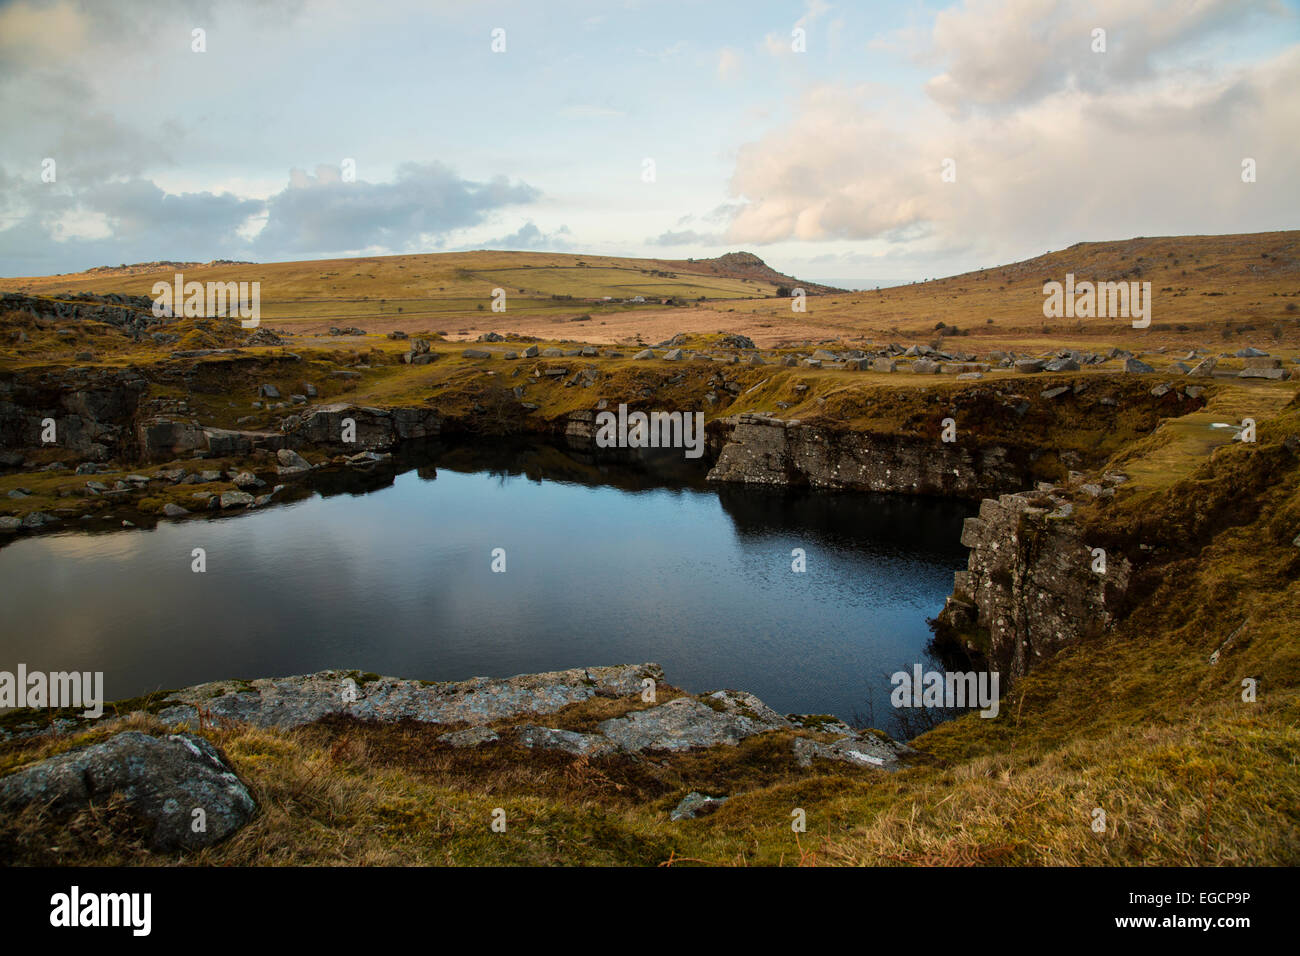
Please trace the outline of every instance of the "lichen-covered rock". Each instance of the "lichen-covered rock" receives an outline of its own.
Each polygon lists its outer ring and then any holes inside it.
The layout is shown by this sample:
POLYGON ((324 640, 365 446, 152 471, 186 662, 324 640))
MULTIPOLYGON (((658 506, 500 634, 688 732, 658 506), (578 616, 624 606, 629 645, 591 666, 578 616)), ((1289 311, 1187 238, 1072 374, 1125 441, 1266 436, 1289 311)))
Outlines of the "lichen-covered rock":
POLYGON ((336 713, 380 721, 413 720, 432 723, 465 723, 480 725, 529 713, 545 714, 599 696, 620 697, 642 693, 642 680, 664 681, 662 669, 655 663, 636 665, 584 668, 499 679, 479 678, 456 682, 429 682, 383 677, 367 680, 351 671, 333 670, 307 675, 242 682, 216 682, 188 688, 168 695, 158 716, 165 721, 198 726, 200 706, 208 719, 239 721, 261 726, 296 727, 336 713))
POLYGON ((516 732, 519 742, 530 749, 550 749, 559 750, 576 755, 593 756, 603 756, 613 753, 618 749, 614 743, 599 735, 545 727, 529 724, 518 728, 516 732))
POLYGON ((204 738, 182 733, 162 738, 128 730, 101 743, 43 760, 0 779, 0 806, 12 813, 34 803, 58 814, 75 812, 118 792, 131 810, 151 827, 150 846, 156 850, 196 849, 218 842, 242 827, 256 812, 256 804, 248 790, 218 750, 204 738))
POLYGON ((681 697, 648 709, 632 712, 622 717, 607 720, 598 725, 598 731, 626 752, 654 750, 678 751, 724 744, 735 745, 745 738, 771 730, 790 728, 791 723, 752 694, 737 691, 721 690, 698 697, 681 697))
POLYGON ((897 770, 901 765, 901 756, 911 751, 908 747, 884 736, 868 733, 848 735, 827 743, 804 737, 795 738, 793 748, 798 766, 805 768, 811 767, 813 759, 824 759, 864 767, 873 767, 889 770, 897 770))

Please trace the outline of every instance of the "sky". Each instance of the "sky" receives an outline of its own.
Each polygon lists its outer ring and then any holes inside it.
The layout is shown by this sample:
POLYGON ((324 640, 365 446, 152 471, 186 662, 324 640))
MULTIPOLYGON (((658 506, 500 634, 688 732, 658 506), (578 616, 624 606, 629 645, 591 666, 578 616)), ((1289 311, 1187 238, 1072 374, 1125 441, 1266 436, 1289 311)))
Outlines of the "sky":
POLYGON ((745 250, 800 278, 856 288, 943 276, 1030 257, 1079 242, 1148 236, 1268 231, 1300 227, 1300 0, 963 0, 955 3, 726 0, 455 2, 440 0, 20 0, 0 3, 0 275, 41 275, 139 261, 283 260, 497 248, 681 259, 745 250))

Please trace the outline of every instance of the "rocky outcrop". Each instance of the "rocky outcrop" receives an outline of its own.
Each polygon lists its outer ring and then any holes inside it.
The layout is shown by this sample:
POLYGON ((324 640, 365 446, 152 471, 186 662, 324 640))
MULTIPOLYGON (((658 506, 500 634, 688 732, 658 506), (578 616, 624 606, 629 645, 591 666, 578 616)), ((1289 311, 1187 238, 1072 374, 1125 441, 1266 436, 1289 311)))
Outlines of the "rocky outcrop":
POLYGON ((974 449, 932 438, 897 434, 886 435, 825 429, 763 415, 743 414, 723 421, 722 446, 716 463, 708 475, 708 481, 782 485, 806 485, 819 488, 943 495, 973 498, 1024 488, 1028 481, 1028 455, 1000 445, 974 449))
POLYGON ((151 461, 164 461, 202 451, 216 457, 240 457, 262 449, 269 452, 313 446, 328 451, 349 454, 393 449, 405 441, 430 438, 440 434, 442 421, 437 409, 423 407, 403 407, 384 409, 337 403, 310 407, 286 419, 278 432, 236 430, 202 426, 192 421, 161 417, 146 418, 137 425, 137 437, 142 457, 151 461), (345 441, 345 425, 350 420, 354 427, 354 441, 345 441))
POLYGON ((743 739, 765 731, 791 728, 791 723, 754 696, 743 692, 722 690, 698 698, 688 697, 677 698, 658 706, 602 722, 598 727, 599 733, 627 752, 637 752, 649 750, 676 751, 721 745, 736 745, 743 739))
POLYGON ((0 808, 13 814, 31 805, 55 815, 67 815, 108 800, 115 793, 125 800, 126 809, 146 825, 151 849, 165 851, 200 848, 220 841, 242 827, 256 812, 255 800, 221 753, 203 737, 182 733, 159 738, 131 731, 119 733, 104 742, 45 759, 0 779, 0 808))
POLYGON ((153 300, 147 297, 116 294, 99 295, 67 293, 55 299, 12 292, 0 292, 0 312, 11 311, 23 312, 37 319, 72 321, 92 321, 105 323, 123 331, 137 339, 162 325, 167 319, 152 315, 153 300))
POLYGON ((441 417, 436 409, 428 407, 404 407, 384 409, 337 403, 312 407, 285 421, 281 426, 290 447, 310 445, 341 452, 376 451, 389 450, 404 441, 434 437, 441 432, 441 417), (355 442, 343 442, 345 420, 351 420, 355 426, 355 442))
POLYGON ((955 574, 954 589, 938 619, 941 626, 949 627, 972 649, 988 659, 989 668, 1001 672, 1004 687, 1064 647, 1102 633, 1114 622, 1133 569, 1124 555, 1094 551, 1070 516, 1070 503, 1049 491, 1005 495, 982 502, 978 517, 966 518, 961 542, 971 549, 967 570, 955 574))
MULTIPOLYGON (((478 678, 456 682, 406 680, 338 670, 275 679, 213 682, 163 694, 150 708, 161 722, 194 730, 217 724, 249 723, 255 726, 292 729, 326 718, 344 716, 389 723, 407 720, 457 727, 437 737, 441 744, 458 749, 507 743, 533 750, 554 750, 588 758, 661 754, 736 745, 756 735, 778 731, 791 735, 795 762, 807 768, 817 759, 888 770, 898 769, 911 749, 876 730, 858 731, 826 715, 781 715, 752 694, 731 689, 677 697, 647 706, 642 693, 662 683, 665 675, 657 663, 583 668, 496 679, 478 678), (630 700, 633 708, 585 732, 547 724, 540 719, 597 697, 630 700), (532 717, 532 722, 514 723, 521 717, 532 717)), ((94 721, 65 720, 52 730, 48 721, 13 727, 12 737, 25 737, 34 733, 73 732, 94 721)))
POLYGON ((44 440, 47 420, 54 420, 54 445, 92 461, 134 457, 133 420, 148 383, 132 370, 101 369, 74 369, 48 372, 21 378, 13 373, 0 373, 0 448, 12 449, 49 447, 44 440))
POLYGON ((547 714, 597 696, 628 696, 641 693, 643 680, 663 681, 663 673, 657 664, 577 669, 499 679, 478 678, 457 682, 431 682, 380 677, 369 678, 349 671, 325 671, 309 675, 244 682, 214 682, 167 694, 159 719, 198 727, 201 708, 204 721, 241 721, 260 726, 297 727, 334 714, 382 721, 413 720, 431 723, 466 723, 478 725, 527 713, 547 714))

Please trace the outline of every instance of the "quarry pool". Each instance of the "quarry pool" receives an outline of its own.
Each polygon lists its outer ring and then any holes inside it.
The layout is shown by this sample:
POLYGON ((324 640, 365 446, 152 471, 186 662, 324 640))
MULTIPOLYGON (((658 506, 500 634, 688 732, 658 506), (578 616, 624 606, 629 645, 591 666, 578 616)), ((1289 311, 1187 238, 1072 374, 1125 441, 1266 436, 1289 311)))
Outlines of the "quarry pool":
POLYGON ((102 671, 109 701, 216 679, 291 675, 338 667, 431 681, 509 675, 582 666, 656 661, 672 683, 694 692, 727 687, 750 691, 781 712, 830 713, 894 730, 889 674, 929 660, 927 619, 938 612, 967 556, 958 535, 972 503, 900 496, 826 493, 706 485, 703 465, 670 455, 648 463, 612 464, 547 445, 470 450, 437 446, 370 473, 321 474, 300 500, 216 520, 193 519, 99 534, 77 530, 17 540, 0 550, 0 591, 5 609, 0 670, 102 671), (195 549, 203 549, 206 571, 193 571, 195 549))

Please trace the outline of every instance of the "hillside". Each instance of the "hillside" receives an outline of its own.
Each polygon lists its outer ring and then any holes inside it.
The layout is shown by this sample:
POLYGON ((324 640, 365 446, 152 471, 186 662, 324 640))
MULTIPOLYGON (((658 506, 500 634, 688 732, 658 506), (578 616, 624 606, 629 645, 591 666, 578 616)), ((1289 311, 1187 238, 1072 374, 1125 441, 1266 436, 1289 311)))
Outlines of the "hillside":
POLYGON ((738 333, 764 346, 837 339, 852 340, 960 334, 977 338, 979 348, 1122 345, 1203 347, 1250 339, 1279 345, 1300 346, 1300 231, 1240 235, 1143 238, 1079 244, 1027 260, 945 278, 875 291, 842 292, 779 273, 751 253, 733 253, 707 260, 630 259, 604 256, 491 251, 274 263, 146 263, 47 277, 0 279, 0 289, 54 295, 70 291, 148 295, 154 283, 182 271, 188 280, 261 281, 263 324, 317 337, 334 327, 355 326, 370 332, 440 332, 450 339, 472 339, 489 330, 602 344, 662 341, 679 332, 738 333), (1151 282, 1152 326, 1140 331, 1112 318, 1044 319, 1043 283, 1064 280, 1068 272, 1078 280, 1151 282), (790 300, 776 296, 782 285, 808 290, 807 312, 793 313, 790 300), (492 289, 506 291, 506 312, 492 312, 492 289))
MULTIPOLYGON (((1222 339, 1249 332, 1263 333, 1279 341, 1295 342, 1300 331, 1300 231, 1236 235, 1165 237, 1081 243, 1027 260, 925 282, 873 291, 842 293, 810 300, 803 322, 833 334, 868 334, 933 331, 940 321, 972 335, 1058 337, 1103 334, 1161 338, 1188 333, 1222 339), (1063 282, 1070 272, 1077 280, 1150 282, 1153 301, 1150 328, 1136 334, 1125 321, 1108 318, 1043 318, 1043 284, 1049 281, 1063 282)), ((775 328, 794 328, 787 303, 743 303, 775 328)), ((741 303, 712 303, 708 308, 722 312, 741 303)))

